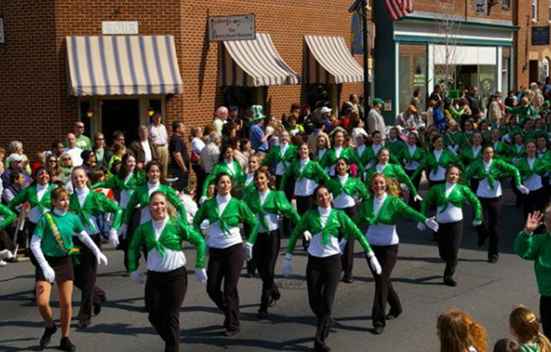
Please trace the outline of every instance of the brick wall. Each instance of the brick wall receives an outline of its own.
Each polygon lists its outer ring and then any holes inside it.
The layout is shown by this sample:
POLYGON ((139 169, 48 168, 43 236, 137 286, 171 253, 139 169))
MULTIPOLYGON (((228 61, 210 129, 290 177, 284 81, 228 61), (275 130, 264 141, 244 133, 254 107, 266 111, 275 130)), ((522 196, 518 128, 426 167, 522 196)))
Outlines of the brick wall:
MULTIPOLYGON (((221 92, 217 85, 218 54, 219 44, 208 42, 207 16, 256 13, 257 31, 270 33, 275 45, 286 62, 300 74, 303 69, 303 36, 307 34, 342 35, 350 45, 351 18, 347 11, 352 0, 338 0, 327 2, 316 0, 255 0, 232 0, 209 2, 202 0, 106 0, 44 1, 20 0, 6 3, 2 9, 6 24, 7 44, 0 47, 0 146, 16 138, 23 140, 27 150, 35 151, 49 147, 53 140, 62 137, 71 127, 72 121, 78 119, 78 99, 67 95, 66 56, 65 35, 101 35, 101 21, 139 21, 140 34, 171 34, 175 36, 177 53, 184 86, 184 94, 169 98, 167 105, 168 120, 183 119, 189 126, 204 125, 209 121, 215 108, 221 101, 221 92)), ((287 112, 291 103, 300 101, 302 86, 269 87, 267 98, 274 116, 287 112)), ((346 97, 351 93, 362 93, 362 84, 344 84, 341 96, 346 97)))

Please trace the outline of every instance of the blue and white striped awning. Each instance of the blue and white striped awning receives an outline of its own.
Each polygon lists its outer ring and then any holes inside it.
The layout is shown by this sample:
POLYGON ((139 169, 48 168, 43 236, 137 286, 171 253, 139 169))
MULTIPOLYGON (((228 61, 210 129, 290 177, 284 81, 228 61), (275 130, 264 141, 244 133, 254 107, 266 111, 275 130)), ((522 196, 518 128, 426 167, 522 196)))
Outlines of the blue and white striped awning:
POLYGON ((173 36, 166 35, 164 36, 70 36, 66 38, 67 46, 69 73, 69 87, 71 95, 80 96, 130 95, 154 95, 177 94, 182 93, 182 81, 179 69, 173 36))
POLYGON ((256 40, 223 41, 224 49, 222 53, 222 59, 220 71, 220 86, 236 86, 253 87, 283 85, 293 85, 299 83, 299 76, 283 59, 275 47, 269 34, 265 33, 256 33, 256 40))

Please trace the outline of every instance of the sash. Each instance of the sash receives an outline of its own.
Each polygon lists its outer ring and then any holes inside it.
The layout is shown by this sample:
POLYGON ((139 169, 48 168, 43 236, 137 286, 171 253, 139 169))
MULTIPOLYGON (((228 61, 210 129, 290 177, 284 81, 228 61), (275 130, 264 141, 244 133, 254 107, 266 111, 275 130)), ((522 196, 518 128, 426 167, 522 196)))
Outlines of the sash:
POLYGON ((76 247, 74 247, 68 250, 65 248, 63 239, 55 222, 51 214, 52 213, 47 213, 43 216, 45 216, 51 231, 55 238, 56 242, 62 251, 66 252, 69 255, 75 255, 79 253, 80 249, 76 247))

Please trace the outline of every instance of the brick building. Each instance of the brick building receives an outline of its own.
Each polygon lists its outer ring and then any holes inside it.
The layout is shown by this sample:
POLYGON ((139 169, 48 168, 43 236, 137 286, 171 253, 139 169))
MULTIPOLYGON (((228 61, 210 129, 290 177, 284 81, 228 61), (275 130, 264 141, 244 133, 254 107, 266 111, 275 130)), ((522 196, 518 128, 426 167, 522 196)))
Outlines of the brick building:
POLYGON ((551 12, 551 2, 547 0, 533 0, 521 1, 519 0, 515 9, 515 23, 519 28, 517 35, 515 39, 516 45, 516 54, 518 59, 518 63, 516 67, 516 73, 519 87, 528 87, 529 83, 538 81, 543 82, 550 74, 551 61, 550 34, 551 12))
POLYGON ((307 101, 312 90, 321 84, 331 95, 335 104, 352 93, 361 93, 362 85, 356 74, 348 83, 324 68, 315 68, 326 78, 303 79, 298 83, 286 80, 283 84, 257 87, 221 87, 221 68, 227 45, 208 40, 208 16, 256 14, 256 32, 268 34, 282 61, 301 78, 312 75, 306 60, 312 60, 305 38, 309 35, 342 37, 349 49, 352 36, 352 17, 347 11, 352 0, 321 1, 317 0, 232 0, 208 2, 201 0, 113 0, 0 1, 0 16, 4 21, 5 43, 0 44, 0 145, 16 138, 24 141, 28 151, 44 150, 56 139, 62 138, 75 120, 82 119, 87 125, 89 134, 102 130, 108 135, 115 129, 123 129, 132 136, 138 124, 147 122, 147 113, 150 108, 163 112, 168 121, 181 118, 188 126, 206 125, 217 105, 241 99, 265 104, 268 111, 275 115, 287 112, 291 103, 307 101), (136 41, 102 41, 105 21, 125 22, 143 38, 136 41), (143 67, 133 69, 140 57, 132 59, 113 52, 116 45, 122 45, 130 52, 140 50, 143 67), (173 74, 172 89, 163 84, 167 71, 173 74), (118 61, 117 68, 111 77, 109 60, 118 61), (169 67, 173 51, 177 67, 169 67), (174 74, 177 70, 183 84, 179 84, 174 74), (157 70, 148 68, 153 61, 158 65, 157 70), (123 84, 126 75, 135 81, 123 84), (139 86, 145 79, 150 86, 139 86), (158 47, 166 44, 164 53, 158 47))

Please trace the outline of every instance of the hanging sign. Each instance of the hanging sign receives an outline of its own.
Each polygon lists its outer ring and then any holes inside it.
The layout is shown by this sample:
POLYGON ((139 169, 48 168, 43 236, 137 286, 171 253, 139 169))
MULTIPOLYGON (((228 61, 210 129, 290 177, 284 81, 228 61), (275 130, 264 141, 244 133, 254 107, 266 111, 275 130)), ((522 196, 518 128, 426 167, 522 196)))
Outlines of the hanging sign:
POLYGON ((249 14, 245 15, 225 16, 213 16, 209 17, 209 41, 223 41, 246 40, 252 40, 256 39, 256 31, 255 14, 249 14))

